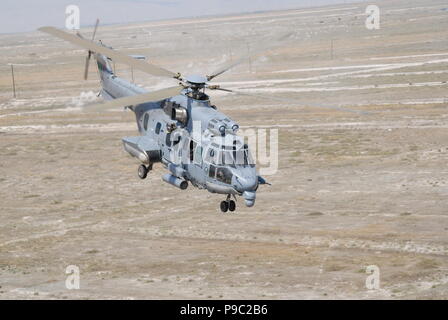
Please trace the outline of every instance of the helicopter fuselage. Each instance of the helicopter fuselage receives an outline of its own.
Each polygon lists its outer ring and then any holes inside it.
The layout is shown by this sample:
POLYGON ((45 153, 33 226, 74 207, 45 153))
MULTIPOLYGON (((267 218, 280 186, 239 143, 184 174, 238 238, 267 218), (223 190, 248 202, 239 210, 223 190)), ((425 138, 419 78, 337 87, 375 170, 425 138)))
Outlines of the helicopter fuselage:
MULTIPOLYGON (((259 183, 259 178, 248 147, 237 133, 239 128, 238 124, 216 109, 211 103, 207 95, 197 91, 193 92, 187 88, 179 95, 160 101, 141 104, 129 107, 135 114, 140 136, 122 138, 125 150, 140 161, 150 171, 154 163, 160 163, 168 169, 169 173, 163 176, 163 180, 181 189, 185 189, 188 182, 200 189, 205 189, 213 193, 226 194, 229 202, 230 196, 243 196, 246 206, 254 206, 256 193, 259 183)), ((118 77, 111 72, 104 72, 104 65, 108 63, 102 55, 98 59, 102 88, 101 95, 107 100, 145 93, 146 90, 124 79, 118 77)))

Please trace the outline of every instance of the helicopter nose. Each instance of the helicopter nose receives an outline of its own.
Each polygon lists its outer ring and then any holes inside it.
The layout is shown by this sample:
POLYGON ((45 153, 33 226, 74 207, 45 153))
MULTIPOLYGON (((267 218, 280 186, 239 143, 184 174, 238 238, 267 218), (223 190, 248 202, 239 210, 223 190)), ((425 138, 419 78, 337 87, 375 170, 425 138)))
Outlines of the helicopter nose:
POLYGON ((243 192, 247 191, 251 191, 255 190, 258 184, 258 179, 255 175, 255 177, 250 176, 252 177, 239 177, 237 178, 238 186, 239 191, 243 192))

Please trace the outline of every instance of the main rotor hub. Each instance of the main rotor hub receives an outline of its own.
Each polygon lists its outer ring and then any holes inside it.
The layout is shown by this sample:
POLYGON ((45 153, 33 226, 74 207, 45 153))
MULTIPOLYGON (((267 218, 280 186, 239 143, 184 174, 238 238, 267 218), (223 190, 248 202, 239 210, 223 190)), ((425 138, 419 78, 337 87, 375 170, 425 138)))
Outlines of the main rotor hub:
POLYGON ((190 90, 191 91, 187 93, 187 95, 196 100, 209 100, 209 98, 202 89, 206 89, 208 78, 200 75, 193 74, 188 76, 183 79, 186 83, 185 84, 190 90))
POLYGON ((186 77, 185 76, 185 81, 189 84, 192 89, 199 89, 204 88, 208 80, 207 77, 201 75, 197 75, 193 74, 186 77))

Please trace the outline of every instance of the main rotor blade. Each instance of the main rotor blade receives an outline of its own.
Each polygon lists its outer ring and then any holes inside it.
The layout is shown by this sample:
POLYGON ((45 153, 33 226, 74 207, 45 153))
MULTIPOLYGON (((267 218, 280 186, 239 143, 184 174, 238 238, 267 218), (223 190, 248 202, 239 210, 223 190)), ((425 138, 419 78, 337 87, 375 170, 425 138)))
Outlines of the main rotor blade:
POLYGON ((321 108, 326 109, 330 109, 347 112, 355 113, 361 115, 369 115, 372 113, 363 111, 355 110, 350 109, 336 106, 316 105, 312 105, 298 102, 297 100, 286 98, 277 97, 265 95, 261 95, 256 93, 250 93, 228 89, 217 87, 219 86, 210 86, 209 89, 214 90, 218 90, 233 93, 239 95, 244 95, 254 97, 261 99, 265 99, 278 101, 283 102, 292 103, 296 105, 300 104, 304 107, 321 108))
POLYGON ((94 41, 97 30, 99 24, 99 20, 97 17, 96 23, 94 29, 94 31, 92 37, 92 42, 94 41))
POLYGON ((88 78, 88 74, 90 61, 91 55, 91 51, 88 51, 88 55, 86 56, 86 60, 84 74, 84 80, 87 80, 88 78))
POLYGON ((110 100, 90 106, 86 106, 85 110, 90 111, 98 111, 111 108, 118 107, 123 107, 141 104, 145 103, 150 102, 160 101, 180 94, 185 87, 180 86, 172 87, 151 92, 137 95, 124 97, 110 100))
POLYGON ((213 72, 210 76, 207 76, 208 80, 210 81, 216 77, 228 71, 234 67, 242 63, 250 58, 255 57, 259 55, 275 48, 282 44, 284 40, 288 38, 289 36, 293 34, 294 33, 288 33, 277 39, 276 44, 277 45, 272 45, 268 47, 265 47, 259 48, 255 51, 241 57, 235 61, 226 64, 222 66, 218 69, 213 72))
POLYGON ((118 52, 109 48, 102 46, 90 41, 68 33, 60 30, 53 27, 42 27, 38 29, 38 30, 49 34, 59 38, 65 40, 94 52, 102 54, 108 57, 117 62, 123 63, 128 65, 135 69, 142 71, 155 76, 175 78, 177 79, 178 75, 172 72, 157 66, 148 63, 141 60, 137 60, 124 54, 118 52))

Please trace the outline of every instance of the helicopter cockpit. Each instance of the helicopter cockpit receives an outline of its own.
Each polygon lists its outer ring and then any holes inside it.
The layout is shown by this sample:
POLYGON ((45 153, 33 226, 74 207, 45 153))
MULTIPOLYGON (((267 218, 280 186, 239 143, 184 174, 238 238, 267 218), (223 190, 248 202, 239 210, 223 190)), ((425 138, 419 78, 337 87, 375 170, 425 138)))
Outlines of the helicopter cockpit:
POLYGON ((249 150, 247 144, 241 145, 238 147, 236 139, 231 147, 214 143, 210 144, 206 151, 204 162, 209 163, 209 177, 225 184, 232 184, 232 179, 234 175, 241 176, 241 174, 246 175, 251 171, 255 170, 255 164, 252 158, 249 150))

